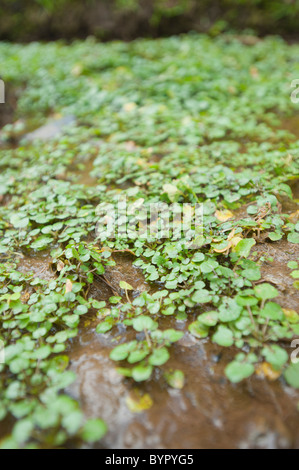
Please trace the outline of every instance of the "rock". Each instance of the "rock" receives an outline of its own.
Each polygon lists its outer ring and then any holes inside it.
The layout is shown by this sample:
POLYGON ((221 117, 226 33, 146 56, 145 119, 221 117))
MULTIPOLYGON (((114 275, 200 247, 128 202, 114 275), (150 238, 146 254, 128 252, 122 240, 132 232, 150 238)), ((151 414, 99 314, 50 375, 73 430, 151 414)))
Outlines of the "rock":
POLYGON ((46 141, 58 136, 62 134, 65 127, 72 124, 76 122, 75 116, 66 116, 61 118, 49 121, 48 123, 32 132, 25 135, 24 138, 28 141, 33 141, 37 140, 46 141))

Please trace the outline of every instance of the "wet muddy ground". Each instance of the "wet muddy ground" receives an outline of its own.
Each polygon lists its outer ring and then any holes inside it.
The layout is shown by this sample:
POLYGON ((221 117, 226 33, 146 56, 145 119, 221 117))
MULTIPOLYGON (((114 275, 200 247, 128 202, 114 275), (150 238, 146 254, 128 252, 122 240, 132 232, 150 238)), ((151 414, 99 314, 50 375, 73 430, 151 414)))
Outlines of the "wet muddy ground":
MULTIPOLYGON (((70 349, 71 369, 77 373, 77 380, 67 391, 80 402, 87 417, 103 417, 109 424, 109 431, 101 445, 107 448, 178 448, 298 448, 299 444, 298 418, 296 408, 299 394, 279 382, 272 383, 260 377, 255 377, 240 385, 232 385, 224 378, 223 370, 228 361, 233 359, 235 351, 218 347, 207 340, 195 341, 188 332, 178 345, 174 346, 174 353, 167 366, 181 369, 186 375, 186 384, 182 390, 169 389, 162 376, 158 376, 148 384, 137 386, 122 378, 116 371, 108 356, 110 347, 116 343, 119 332, 113 337, 99 337, 92 328, 82 331, 80 338, 70 349), (130 401, 140 402, 143 396, 152 405, 147 411, 135 412, 130 410, 130 401)), ((122 340, 128 339, 125 332, 121 332, 122 340)))
MULTIPOLYGON (((269 448, 299 448, 299 419, 296 410, 299 394, 283 383, 282 379, 270 381, 259 374, 241 384, 233 385, 224 377, 224 368, 237 352, 232 348, 223 348, 211 343, 209 339, 197 340, 188 332, 173 348, 173 353, 166 367, 183 370, 187 382, 182 390, 175 390, 168 387, 161 371, 150 383, 136 386, 130 380, 120 377, 109 357, 110 349, 117 344, 132 339, 132 332, 117 328, 107 335, 95 334, 95 324, 83 327, 77 340, 73 342, 69 350, 70 368, 77 373, 77 380, 67 391, 79 401, 87 417, 102 416, 110 425, 108 434, 101 445, 108 448, 269 448), (137 406, 143 398, 150 408, 141 412, 132 411, 132 401, 137 406)), ((286 242, 261 244, 256 251, 272 255, 273 261, 269 267, 267 261, 261 266, 264 279, 276 286, 280 292, 279 301, 283 307, 299 309, 299 296, 294 294, 287 264, 289 260, 298 258, 299 250, 286 242)), ((118 257, 116 272, 109 272, 110 280, 115 289, 121 279, 131 283, 136 290, 149 289, 136 268, 130 266, 130 259, 118 257)), ((164 318, 163 328, 173 327, 187 331, 187 323, 164 318)), ((102 299, 106 297, 103 291, 102 299)))
POLYGON ((5 92, 5 101, 4 105, 2 102, 0 109, 0 129, 7 124, 12 122, 16 106, 17 99, 16 94, 16 92, 6 87, 5 92))
MULTIPOLYGON (((243 383, 234 385, 224 377, 224 368, 234 357, 236 350, 232 348, 222 348, 207 339, 197 340, 188 331, 173 348, 171 358, 164 368, 181 369, 185 375, 185 386, 181 390, 169 388, 165 380, 162 368, 149 383, 138 385, 118 374, 115 363, 109 359, 110 350, 118 344, 133 339, 133 330, 116 327, 107 335, 99 335, 95 331, 98 320, 92 315, 83 319, 79 336, 70 343, 67 352, 70 359, 70 368, 78 375, 75 383, 68 387, 67 393, 79 401, 87 418, 102 417, 109 425, 109 432, 101 442, 101 447, 116 449, 159 448, 299 448, 299 419, 297 409, 299 392, 287 386, 281 378, 274 380, 265 379, 261 371, 243 383)), ((266 256, 262 266, 263 279, 274 285, 280 292, 278 302, 284 307, 299 309, 299 296, 293 287, 287 262, 299 258, 299 247, 284 241, 272 243, 261 243, 253 247, 259 256, 266 256), (271 255, 273 262, 267 261, 271 255)), ((96 279, 90 291, 91 297, 106 301, 112 294, 118 294, 120 280, 127 280, 134 288, 133 295, 152 288, 145 282, 140 270, 132 265, 133 257, 129 254, 114 254, 116 266, 107 268, 104 278, 100 277, 96 279)), ((51 259, 48 255, 21 258, 19 265, 20 272, 31 272, 44 279, 51 279, 54 275, 51 269, 51 259)), ((164 329, 173 327, 186 331, 189 321, 177 321, 173 318, 165 317, 162 321, 164 329)))
MULTIPOLYGON (((117 373, 115 363, 109 359, 110 348, 133 338, 131 328, 116 327, 106 335, 98 335, 95 330, 98 320, 92 315, 83 320, 79 336, 68 345, 70 368, 78 375, 75 383, 68 387, 67 392, 79 402, 87 418, 102 417, 109 425, 109 432, 101 442, 101 447, 115 449, 158 448, 299 448, 299 418, 297 410, 299 392, 287 386, 282 378, 274 380, 265 379, 261 371, 240 384, 233 385, 224 377, 224 368, 233 358, 236 352, 234 348, 221 348, 208 339, 196 340, 188 331, 174 347, 167 368, 180 369, 185 373, 185 386, 181 389, 170 389, 163 376, 163 368, 155 373, 154 379, 148 383, 137 385, 117 373)), ((278 301, 283 307, 299 311, 299 292, 294 288, 287 262, 299 259, 299 247, 284 240, 269 243, 265 241, 256 245, 257 259, 264 255, 265 260, 262 264, 262 279, 274 285, 280 293, 278 301)), ((135 293, 152 289, 144 280, 141 272, 132 265, 133 257, 128 254, 114 254, 116 266, 108 268, 104 276, 96 279, 90 291, 91 296, 99 300, 106 300, 112 295, 119 294, 119 281, 124 280, 133 286, 135 293)), ((32 272, 37 276, 48 280, 56 276, 51 269, 51 257, 47 254, 22 257, 18 263, 21 272, 32 272)), ((162 320, 163 328, 174 328, 187 331, 188 322, 166 317, 162 320)), ((80 183, 89 185, 94 184, 94 178, 90 174, 93 162, 88 162, 85 171, 80 171, 80 183)), ((298 212, 298 206, 293 201, 284 201, 287 213, 298 212)), ((294 181, 292 191, 298 198, 298 183, 294 181)), ((297 120, 295 127, 289 130, 299 132, 297 120)))

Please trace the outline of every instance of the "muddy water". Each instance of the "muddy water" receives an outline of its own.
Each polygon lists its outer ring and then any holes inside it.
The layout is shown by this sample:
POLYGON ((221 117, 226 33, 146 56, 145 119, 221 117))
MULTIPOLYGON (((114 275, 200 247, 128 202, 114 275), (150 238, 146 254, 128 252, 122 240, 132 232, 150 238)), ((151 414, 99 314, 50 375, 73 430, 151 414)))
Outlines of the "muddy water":
MULTIPOLYGON (((231 385, 224 375, 224 368, 236 353, 235 348, 222 348, 211 343, 209 339, 196 340, 188 332, 172 349, 171 359, 161 370, 155 372, 153 380, 144 384, 137 384, 118 375, 115 363, 109 359, 109 352, 115 345, 134 339, 134 334, 130 328, 116 328, 106 335, 95 334, 96 322, 90 322, 88 326, 83 327, 69 349, 70 367, 77 375, 77 381, 66 391, 80 402, 86 417, 102 417, 109 425, 109 432, 100 444, 103 448, 138 448, 299 448, 299 416, 296 408, 299 398, 299 393, 286 386, 281 378, 273 383, 260 376, 255 376, 241 384, 231 385), (182 390, 170 389, 163 376, 163 370, 180 369, 185 373, 186 383, 182 390), (144 395, 151 407, 141 412, 133 411, 129 404, 132 400, 138 403, 144 395)), ((120 279, 126 280, 137 290, 149 289, 138 270, 132 266, 130 256, 118 255, 117 266, 108 271, 107 279, 111 286, 98 281, 93 287, 93 294, 102 299, 118 288, 120 279)), ((298 255, 292 245, 280 241, 271 252, 276 261, 269 271, 267 263, 263 267, 264 279, 276 285, 281 292, 280 303, 290 306, 291 284, 280 282, 288 275, 286 263, 298 255), (276 263, 285 267, 281 278, 276 263)), ((162 329, 173 327, 187 331, 187 322, 177 322, 174 318, 164 317, 161 324, 162 329)), ((260 244, 261 253, 268 249, 268 244, 260 244)), ((293 299, 294 306, 299 307, 299 297, 293 299)))
POLYGON ((55 275, 51 268, 52 259, 49 253, 46 252, 27 256, 24 255, 18 259, 18 270, 25 274, 33 273, 35 276, 45 280, 50 280, 55 278, 55 275))
POLYGON ((124 379, 116 372, 114 363, 108 357, 110 349, 121 341, 132 339, 131 335, 125 331, 117 331, 111 335, 97 335, 91 327, 82 331, 78 340, 73 344, 70 353, 70 368, 77 373, 77 380, 67 391, 79 401, 87 417, 102 417, 109 425, 109 432, 101 443, 104 448, 179 448, 299 448, 299 418, 296 410, 299 394, 279 382, 272 383, 258 377, 252 378, 242 384, 232 385, 224 377, 223 370, 228 361, 233 359, 235 352, 232 348, 221 348, 207 340, 194 340, 188 332, 179 343, 173 347, 172 356, 165 368, 181 369, 186 375, 186 385, 181 391, 168 388, 160 371, 151 382, 137 386, 128 379, 124 379), (149 395, 153 403, 151 408, 140 413, 130 411, 128 404, 129 398, 137 400, 145 394, 149 395))
MULTIPOLYGON (((170 317, 163 317, 160 321, 162 329, 173 328, 187 331, 182 339, 172 347, 171 358, 167 364, 155 372, 151 381, 140 385, 119 375, 115 369, 118 365, 109 359, 110 350, 120 343, 134 339, 135 334, 131 329, 120 325, 104 336, 94 332, 98 321, 94 316, 87 315, 83 320, 78 337, 69 344, 70 369, 77 373, 77 380, 65 391, 79 401, 86 418, 101 417, 109 424, 109 431, 103 440, 94 446, 115 449, 158 448, 299 448, 299 415, 297 409, 299 393, 286 385, 282 378, 272 381, 258 374, 239 384, 233 385, 225 378, 224 369, 228 362, 232 360, 236 352, 235 348, 222 348, 212 343, 209 339, 197 340, 188 331, 188 321, 178 321, 170 317), (185 375, 185 387, 181 390, 170 389, 163 376, 163 372, 170 369, 181 369, 185 375), (138 412, 132 408, 132 402, 138 405, 144 396, 148 408, 138 412)), ((282 306, 299 311, 299 293, 293 286, 293 280, 290 276, 291 271, 287 266, 288 261, 299 259, 299 246, 282 241, 267 243, 258 243, 253 247, 258 259, 262 256, 264 260, 261 265, 262 279, 274 285, 279 291, 278 301, 282 306)), ((89 295, 99 300, 107 300, 112 295, 123 295, 118 283, 123 279, 134 287, 132 297, 145 290, 151 291, 153 287, 146 283, 140 270, 132 265, 134 258, 130 253, 115 253, 113 257, 117 265, 107 268, 104 276, 97 277, 91 288, 89 295)), ((52 279, 54 275, 51 269, 51 259, 48 254, 39 254, 20 259, 19 268, 22 272, 31 272, 44 279, 52 279)))
MULTIPOLYGON (((131 328, 116 327, 108 335, 100 335, 95 332, 97 320, 88 316, 81 326, 79 335, 69 346, 70 367, 77 375, 77 380, 65 391, 79 401, 86 417, 102 417, 109 425, 109 432, 98 447, 131 449, 138 448, 299 448, 299 417, 296 407, 299 400, 299 393, 286 386, 281 379, 271 382, 260 376, 255 376, 241 384, 231 385, 224 375, 224 368, 236 353, 235 348, 222 348, 212 343, 209 339, 197 340, 188 332, 172 349, 171 360, 160 370, 154 372, 153 380, 144 384, 136 384, 118 374, 115 363, 109 359, 110 350, 116 345, 133 339, 135 334, 131 328), (170 389, 163 376, 163 370, 180 369, 185 373, 185 387, 181 390, 170 389), (140 412, 131 409, 130 403, 138 404, 145 395, 149 408, 140 412)), ((139 269, 132 266, 133 257, 129 254, 116 253, 114 257, 117 266, 107 268, 104 280, 101 276, 95 280, 89 295, 100 300, 106 300, 114 293, 119 293, 119 280, 127 280, 134 288, 133 296, 144 290, 150 290, 139 269)), ((265 255, 265 251, 274 258, 273 265, 264 264, 262 268, 264 278, 275 285, 281 292, 280 302, 285 306, 290 305, 291 285, 286 280, 290 270, 285 266, 290 258, 295 259, 298 253, 294 245, 282 241, 271 244, 260 244, 255 247, 259 253, 265 255), (284 283, 280 283, 280 269, 284 283), (281 267, 278 271, 276 263, 281 267)), ((39 255, 21 258, 18 268, 23 272, 31 272, 45 279, 51 279, 54 275, 50 267, 51 257, 39 255)), ((177 322, 174 318, 164 317, 161 321, 161 329, 176 328, 186 331, 188 326, 186 321, 177 322)))

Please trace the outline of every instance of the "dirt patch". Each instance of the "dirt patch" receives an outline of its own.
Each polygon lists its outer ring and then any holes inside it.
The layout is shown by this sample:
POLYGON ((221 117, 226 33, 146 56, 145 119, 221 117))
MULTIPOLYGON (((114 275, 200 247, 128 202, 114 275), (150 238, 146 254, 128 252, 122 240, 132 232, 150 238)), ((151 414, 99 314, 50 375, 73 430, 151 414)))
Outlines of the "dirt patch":
MULTIPOLYGON (((292 191, 294 199, 297 200, 299 200, 299 178, 292 179, 294 180, 289 181, 289 185, 292 191)), ((298 203, 297 205, 297 210, 298 208, 298 203)))
MULTIPOLYGON (((272 382, 255 375, 245 382, 233 386, 225 377, 223 368, 235 357, 235 348, 222 348, 208 340, 196 340, 188 331, 172 349, 171 358, 161 370, 155 372, 153 380, 140 385, 122 377, 117 373, 115 363, 109 359, 110 350, 121 342, 133 340, 135 332, 121 325, 107 335, 95 334, 95 324, 91 324, 82 330, 69 349, 70 367, 77 375, 77 381, 66 390, 80 402, 86 417, 101 417, 109 423, 109 432, 100 445, 106 448, 158 448, 182 449, 191 448, 297 448, 299 444, 299 417, 296 409, 299 398, 299 392, 287 387, 282 379, 272 382), (185 373, 186 383, 182 390, 175 390, 168 387, 163 376, 163 370, 180 369, 185 373), (130 403, 143 397, 153 406, 139 413, 133 412, 130 403)), ((290 270, 286 265, 288 261, 297 257, 299 253, 298 247, 285 241, 268 244, 259 244, 255 249, 261 254, 274 257, 273 263, 264 262, 262 266, 263 279, 275 285, 280 292, 279 301, 281 305, 295 308, 299 306, 299 298, 292 286, 292 280, 289 276, 290 270)), ((132 256, 122 254, 113 256, 118 266, 108 269, 106 276, 114 291, 119 290, 119 280, 125 280, 139 290, 148 288, 139 270, 131 266, 132 256)), ((180 322, 171 317, 163 317, 160 324, 161 329, 173 328, 186 330, 187 322, 180 322)), ((98 295, 103 284, 96 284, 98 295)))
POLYGON ((10 87, 9 88, 6 84, 5 91, 5 103, 0 103, 0 129, 4 126, 12 122, 14 117, 15 112, 17 103, 17 95, 15 91, 10 87))
POLYGON ((94 158, 93 158, 79 164, 83 168, 77 169, 75 169, 69 168, 69 172, 71 175, 75 175, 76 181, 76 183, 81 184, 87 186, 95 186, 97 183, 97 178, 93 176, 92 175, 91 173, 94 168, 94 158))
POLYGON ((122 291, 119 285, 120 281, 125 281, 131 285, 134 289, 132 296, 134 297, 139 295, 143 291, 150 291, 150 286, 146 282, 140 269, 136 267, 132 264, 135 259, 135 257, 128 253, 113 253, 113 258, 116 263, 116 266, 106 266, 104 276, 95 276, 95 280, 90 290, 90 296, 98 300, 108 300, 113 295, 122 295, 122 291))
POLYGON ((0 193, 0 206, 6 206, 11 200, 12 196, 8 194, 2 195, 0 193))
POLYGON ((287 118, 282 119, 280 126, 280 128, 288 131, 292 134, 298 138, 299 138, 299 115, 297 114, 287 118))
POLYGON ((25 274, 33 273, 37 277, 44 280, 51 280, 56 277, 54 273, 51 268, 52 260, 51 256, 47 252, 42 254, 37 254, 29 256, 24 256, 19 259, 18 267, 17 269, 21 272, 25 274))
MULTIPOLYGON (((240 384, 233 385, 224 376, 224 367, 235 357, 235 348, 224 348, 212 343, 210 339, 197 340, 188 332, 172 348, 171 357, 167 364, 155 372, 152 380, 142 384, 136 384, 118 374, 116 370, 117 365, 108 357, 111 349, 122 342, 132 340, 136 334, 131 328, 120 325, 106 335, 97 334, 94 329, 98 321, 94 317, 82 322, 78 336, 70 342, 67 353, 70 359, 70 367, 77 375, 76 382, 67 388, 66 392, 79 401, 86 418, 102 417, 109 425, 109 432, 97 447, 126 449, 157 448, 183 449, 208 448, 299 448, 299 416, 296 410, 299 399, 299 392, 287 386, 282 378, 271 382, 256 374, 240 384), (162 373, 171 369, 179 369, 185 373, 185 386, 182 390, 170 389, 162 373), (148 408, 137 412, 132 407, 132 402, 138 404, 142 396, 147 400, 148 408)), ((288 261, 299 258, 299 247, 283 240, 275 243, 260 243, 253 248, 258 254, 273 258, 272 262, 264 261, 262 265, 262 278, 276 287, 280 293, 278 301, 283 307, 299 309, 299 295, 292 285, 293 280, 289 275, 291 271, 287 266, 288 261)), ((134 258, 130 253, 114 253, 113 258, 116 262, 116 266, 107 267, 104 276, 97 276, 92 286, 89 295, 100 300, 108 300, 112 294, 122 294, 119 283, 123 279, 134 287, 133 296, 144 290, 151 290, 140 270, 132 265, 134 258)), ((51 257, 46 253, 22 258, 18 266, 21 272, 33 272, 36 276, 50 280, 54 275, 51 269, 51 257)), ((178 321, 172 317, 162 317, 160 324, 161 329, 173 328, 186 331, 188 321, 178 321)))
POLYGON ((253 251, 257 251, 259 256, 265 256, 266 260, 262 264, 261 269, 262 280, 272 284, 277 288, 280 294, 278 298, 274 300, 285 308, 290 308, 299 312, 299 291, 293 285, 294 280, 289 274, 293 271, 286 265, 291 261, 295 261, 299 260, 299 245, 290 243, 285 240, 280 240, 280 241, 269 243, 261 243, 254 246, 253 251), (267 260, 269 258, 274 259, 272 261, 267 260))
MULTIPOLYGON (((292 199, 284 195, 277 195, 277 199, 278 199, 281 205, 281 209, 282 213, 291 215, 298 211, 299 205, 292 199)), ((286 182, 290 186, 293 193, 293 197, 296 199, 294 192, 294 188, 291 181, 286 182)))
MULTIPOLYGON (((87 417, 103 417, 109 424, 109 432, 102 442, 103 448, 168 448, 172 449, 201 448, 297 448, 299 444, 299 419, 296 409, 299 393, 292 390, 279 381, 271 383, 255 376, 243 384, 231 385, 224 376, 223 370, 228 361, 232 360, 235 352, 232 348, 221 348, 207 340, 197 341, 188 333, 173 349, 170 361, 165 368, 181 369, 186 375, 186 385, 181 391, 168 388, 160 371, 151 382, 140 385, 133 384, 130 380, 124 379, 115 371, 115 365, 108 357, 110 349, 119 342, 119 331, 109 337, 98 335, 91 329, 86 329, 72 346, 70 353, 71 369, 77 373, 77 381, 68 388, 68 393, 80 401, 83 410, 87 417), (140 413, 134 413, 128 406, 129 399, 148 394, 153 403, 151 408, 140 413)), ((122 330, 121 335, 122 340, 132 339, 128 332, 122 330)))

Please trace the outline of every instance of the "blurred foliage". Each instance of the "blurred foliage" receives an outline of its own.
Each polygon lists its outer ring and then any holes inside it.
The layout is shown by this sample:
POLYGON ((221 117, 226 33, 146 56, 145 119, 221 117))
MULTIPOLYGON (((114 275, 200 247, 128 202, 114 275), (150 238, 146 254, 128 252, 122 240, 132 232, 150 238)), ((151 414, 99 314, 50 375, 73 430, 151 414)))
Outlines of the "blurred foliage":
POLYGON ((214 36, 225 30, 238 30, 249 28, 260 34, 277 33, 287 35, 295 35, 298 29, 299 13, 299 0, 216 0, 212 1, 204 0, 71 0, 2 0, 0 8, 0 39, 19 40, 23 41, 35 39, 49 39, 63 37, 69 38, 93 35, 102 39, 118 38, 123 39, 131 39, 138 36, 154 36, 176 34, 193 30, 201 32, 209 32, 214 36))
MULTIPOLYGON (((290 341, 299 335, 299 315, 288 302, 298 285, 298 262, 295 249, 299 242, 299 212, 291 190, 299 181, 299 136, 285 130, 287 115, 298 119, 297 104, 290 100, 290 84, 299 74, 299 45, 289 45, 278 37, 220 35, 215 38, 192 33, 165 39, 99 42, 92 38, 67 45, 60 41, 25 45, 0 43, 1 78, 18 94, 15 122, 7 125, 0 131, 0 338, 5 348, 5 363, 0 365, 0 448, 66 447, 75 441, 99 442, 108 428, 100 418, 87 421, 78 403, 63 392, 75 379, 68 356, 73 339, 92 329, 109 351, 111 372, 116 364, 131 391, 133 382, 155 381, 166 393, 166 385, 180 390, 184 385, 184 372, 167 365, 169 359, 175 360, 177 351, 188 354, 183 345, 173 346, 185 333, 199 349, 202 338, 224 348, 232 346, 237 353, 222 373, 232 382, 237 383, 255 374, 299 388, 299 365, 288 362, 290 341), (132 207, 150 209, 152 204, 203 205, 203 235, 195 233, 197 246, 193 249, 181 235, 181 226, 174 224, 171 235, 164 232, 163 214, 153 221, 154 233, 146 239, 131 232, 127 239, 120 233, 111 240, 105 228, 107 223, 104 207, 117 208, 120 194, 132 207), (134 267, 142 271, 146 284, 138 290, 122 279, 115 295, 107 298, 94 281, 120 266, 114 253, 134 254, 134 267), (63 134, 45 141, 22 139, 24 133, 57 116, 73 116, 77 119, 63 134), (274 273, 275 266, 268 250, 271 242, 290 259, 287 268, 282 261, 278 278, 263 279, 264 265, 274 273), (41 270, 25 273, 24 262, 33 266, 33 260, 40 260, 41 270), (1 441, 4 430, 15 423, 10 435, 1 441), (282 308, 280 293, 282 289, 286 308, 282 308), (86 183, 85 176, 92 177, 93 184, 86 183)), ((127 395, 126 404, 131 412, 145 411, 152 405, 150 395, 127 395)), ((138 221, 133 210, 120 216, 130 230, 138 221)))

